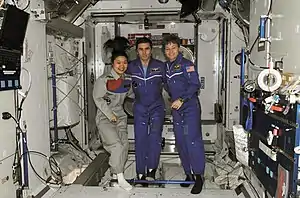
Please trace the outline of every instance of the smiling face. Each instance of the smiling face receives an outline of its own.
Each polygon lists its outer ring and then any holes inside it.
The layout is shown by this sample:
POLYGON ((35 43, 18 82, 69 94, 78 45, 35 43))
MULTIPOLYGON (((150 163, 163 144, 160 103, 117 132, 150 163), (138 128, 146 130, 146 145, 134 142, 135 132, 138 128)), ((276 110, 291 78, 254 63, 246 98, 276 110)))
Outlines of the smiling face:
POLYGON ((113 65, 112 66, 115 72, 119 75, 125 74, 123 73, 127 70, 128 64, 127 58, 124 56, 119 56, 115 58, 113 62, 113 65))
POLYGON ((151 52, 152 52, 151 48, 150 43, 141 43, 139 44, 138 44, 137 48, 137 52, 140 58, 143 62, 148 62, 150 60, 151 56, 151 52))
POLYGON ((171 62, 175 61, 177 57, 179 54, 179 48, 178 44, 170 42, 171 43, 168 43, 165 47, 165 54, 166 56, 169 60, 171 62))

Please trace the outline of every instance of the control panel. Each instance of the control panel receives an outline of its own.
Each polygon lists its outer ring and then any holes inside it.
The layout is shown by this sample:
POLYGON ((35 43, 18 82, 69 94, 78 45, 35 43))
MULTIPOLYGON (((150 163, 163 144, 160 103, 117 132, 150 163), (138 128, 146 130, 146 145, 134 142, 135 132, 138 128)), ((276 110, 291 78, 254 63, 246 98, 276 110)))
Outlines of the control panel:
POLYGON ((21 89, 20 81, 21 61, 21 53, 15 51, 3 49, 0 48, 0 91, 11 90, 17 89, 21 89))
POLYGON ((297 197, 299 176, 298 178, 299 160, 299 156, 294 150, 300 145, 300 131, 299 127, 300 117, 300 104, 289 104, 289 111, 282 111, 287 108, 288 101, 286 101, 284 96, 278 96, 280 99, 273 112, 266 112, 266 107, 258 100, 256 101, 254 110, 253 111, 253 127, 250 133, 249 165, 256 174, 258 178, 272 197, 281 198, 285 198, 287 197, 292 198, 297 197))

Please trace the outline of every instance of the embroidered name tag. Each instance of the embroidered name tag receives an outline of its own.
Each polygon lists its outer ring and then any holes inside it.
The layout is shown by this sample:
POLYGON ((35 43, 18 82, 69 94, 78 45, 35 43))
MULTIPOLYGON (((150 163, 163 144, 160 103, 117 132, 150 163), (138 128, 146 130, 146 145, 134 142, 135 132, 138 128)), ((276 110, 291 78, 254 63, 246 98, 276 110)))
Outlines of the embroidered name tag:
POLYGON ((151 72, 160 72, 160 68, 153 68, 152 67, 151 72))

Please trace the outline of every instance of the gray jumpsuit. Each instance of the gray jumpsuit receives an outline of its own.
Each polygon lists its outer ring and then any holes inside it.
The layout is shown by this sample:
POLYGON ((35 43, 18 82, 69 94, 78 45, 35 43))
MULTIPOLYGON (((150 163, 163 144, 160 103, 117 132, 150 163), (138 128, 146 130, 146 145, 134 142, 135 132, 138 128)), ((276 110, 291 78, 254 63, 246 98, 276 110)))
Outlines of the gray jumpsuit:
POLYGON ((129 144, 128 141, 127 120, 127 116, 123 108, 124 99, 132 93, 131 88, 131 81, 130 77, 125 74, 120 78, 115 71, 111 69, 98 78, 95 83, 93 93, 93 98, 97 108, 96 122, 99 133, 105 150, 110 153, 109 164, 111 168, 111 173, 116 174, 124 172, 124 167, 127 160, 129 144), (110 122, 114 114, 117 118, 117 122, 110 122))

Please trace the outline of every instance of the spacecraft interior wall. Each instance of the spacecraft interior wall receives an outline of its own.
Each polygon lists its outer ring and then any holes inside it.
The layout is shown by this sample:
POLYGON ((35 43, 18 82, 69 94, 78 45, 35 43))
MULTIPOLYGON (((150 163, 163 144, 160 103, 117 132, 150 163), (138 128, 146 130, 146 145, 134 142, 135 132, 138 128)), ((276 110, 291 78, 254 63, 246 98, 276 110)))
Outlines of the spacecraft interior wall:
POLYGON ((201 90, 199 98, 201 102, 202 110, 202 120, 215 120, 215 103, 218 103, 219 83, 220 65, 219 40, 220 30, 218 21, 212 20, 210 21, 203 21, 199 27, 198 34, 198 46, 197 63, 200 81, 201 83, 201 90))
MULTIPOLYGON (((79 71, 78 67, 81 66, 82 59, 77 57, 79 49, 78 42, 73 39, 54 38, 53 36, 47 36, 48 46, 48 52, 51 47, 53 51, 54 60, 53 64, 55 65, 56 71, 56 91, 58 119, 58 127, 63 127, 72 126, 80 122, 81 108, 79 102, 79 92, 78 87, 80 80, 81 76, 78 71, 79 71)), ((50 127, 54 126, 53 118, 52 87, 52 80, 50 77, 48 81, 49 87, 49 99, 50 103, 49 107, 50 111, 50 127)), ((51 64, 48 68, 49 78, 51 75, 51 64)))
MULTIPOLYGON (((196 64, 198 68, 199 77, 202 84, 199 98, 202 105, 202 120, 214 120, 214 103, 216 103, 218 99, 218 76, 219 54, 218 48, 219 42, 219 33, 218 22, 213 20, 209 21, 203 21, 199 27, 198 50, 198 55, 195 54, 196 43, 194 35, 194 23, 165 23, 165 29, 155 29, 145 30, 142 24, 131 25, 125 24, 120 25, 120 29, 121 35, 127 37, 131 41, 144 34, 151 34, 151 38, 154 42, 153 57, 165 62, 165 58, 161 49, 159 40, 162 38, 162 33, 173 33, 178 34, 179 37, 184 40, 180 50, 186 58, 193 62, 197 59, 198 60, 196 64)), ((168 99, 169 97, 167 93, 163 92, 164 99, 166 104, 167 116, 171 115, 170 103, 168 99)), ((136 52, 134 46, 129 54, 130 59, 136 57, 136 52)))
MULTIPOLYGON (((300 15, 297 9, 297 5, 300 5, 300 2, 296 0, 292 0, 288 2, 284 1, 272 1, 272 20, 270 30, 271 39, 270 52, 273 61, 278 61, 283 60, 283 73, 293 73, 298 75, 300 74, 299 70, 300 66, 298 58, 298 52, 300 48, 298 44, 300 40, 299 36, 300 30, 299 19, 298 21, 300 15)), ((258 35, 258 31, 257 30, 259 26, 260 18, 268 13, 269 6, 270 0, 266 1, 255 1, 251 4, 250 31, 250 44, 254 43, 254 42, 258 35)), ((256 43, 251 54, 251 59, 255 64, 259 66, 266 67, 266 51, 258 51, 257 43, 256 43)), ((258 75, 261 70, 254 67, 250 67, 252 75, 251 77, 255 79, 258 75)))
POLYGON ((235 60, 235 56, 240 53, 242 48, 245 47, 245 42, 243 38, 243 34, 240 27, 235 23, 236 18, 231 17, 229 21, 228 27, 227 46, 228 44, 227 53, 228 57, 226 61, 227 61, 226 73, 226 87, 225 91, 226 95, 226 100, 225 125, 227 130, 232 131, 233 129, 233 125, 239 124, 240 110, 240 97, 236 97, 240 95, 240 72, 241 68, 240 65, 236 64, 235 60))
MULTIPOLYGON (((258 34, 258 30, 260 18, 261 15, 266 15, 268 11, 268 1, 254 1, 251 5, 250 16, 250 30, 249 41, 250 45, 254 45, 253 49, 251 52, 250 56, 251 60, 255 65, 259 66, 266 67, 266 59, 265 61, 266 56, 265 52, 259 52, 258 49, 258 42, 254 43, 257 38, 258 34)), ((259 73, 263 70, 259 68, 250 64, 249 65, 249 79, 252 80, 256 80, 259 73)))
POLYGON ((84 81, 82 88, 84 90, 85 104, 84 108, 85 110, 85 115, 86 125, 85 132, 86 130, 85 137, 85 142, 87 143, 92 139, 96 137, 97 137, 97 129, 95 121, 96 113, 97 109, 95 103, 94 103, 92 94, 93 92, 93 85, 95 81, 97 75, 97 71, 98 65, 96 65, 96 45, 99 43, 96 43, 97 33, 95 29, 95 24, 91 23, 92 22, 89 22, 85 23, 84 31, 85 37, 83 43, 84 41, 84 53, 86 54, 86 58, 83 65, 84 81))
POLYGON ((180 10, 181 6, 181 4, 177 1, 169 1, 166 3, 161 3, 157 0, 150 0, 146 1, 136 0, 130 0, 124 1, 120 0, 122 1, 100 1, 88 10, 88 12, 102 12, 106 13, 113 12, 119 12, 129 10, 145 10, 143 11, 150 10, 158 10, 162 11, 167 10, 172 10, 172 9, 176 10, 180 10))
MULTIPOLYGON (((120 32, 121 36, 127 37, 133 46, 128 52, 130 60, 136 59, 137 55, 136 50, 134 44, 135 40, 139 37, 150 35, 153 44, 152 57, 162 61, 166 61, 165 57, 162 51, 161 47, 162 33, 173 33, 178 34, 178 36, 187 40, 187 45, 182 45, 180 49, 184 56, 186 58, 194 62, 194 52, 193 54, 194 46, 194 23, 185 23, 180 24, 174 23, 162 23, 166 27, 163 29, 152 29, 148 30, 144 28, 144 25, 140 24, 124 24, 120 25, 120 32), (184 31, 189 28, 192 31, 184 31)), ((169 96, 166 91, 163 91, 163 95, 166 106, 166 117, 171 118, 171 105, 169 100, 169 96)), ((128 100, 126 100, 125 106, 126 112, 132 115, 132 111, 133 105, 127 104, 128 100)))
POLYGON ((288 73, 292 73, 300 75, 300 65, 299 61, 300 39, 299 34, 300 36, 300 26, 299 19, 300 15, 298 7, 300 6, 300 2, 296 0, 291 0, 287 2, 285 1, 273 1, 272 10, 272 15, 275 17, 272 17, 271 35, 272 39, 271 46, 271 55, 274 60, 280 60, 282 59, 284 63, 283 68, 283 72, 288 73))

